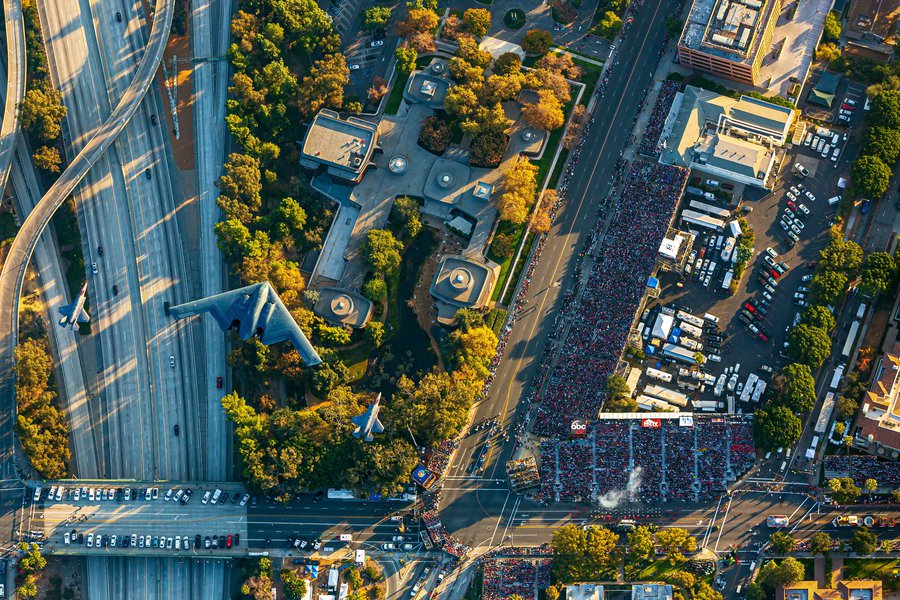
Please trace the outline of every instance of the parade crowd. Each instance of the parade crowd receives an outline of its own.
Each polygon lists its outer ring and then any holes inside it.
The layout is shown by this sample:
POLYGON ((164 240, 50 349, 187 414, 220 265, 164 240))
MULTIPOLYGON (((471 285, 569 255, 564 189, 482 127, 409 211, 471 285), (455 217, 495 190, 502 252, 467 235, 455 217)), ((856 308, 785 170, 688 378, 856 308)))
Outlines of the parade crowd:
POLYGON ((824 457, 824 465, 826 476, 841 477, 851 476, 855 484, 865 490, 865 480, 874 479, 879 487, 894 488, 900 487, 900 463, 891 461, 881 460, 874 456, 855 456, 849 457, 844 453, 824 457))
POLYGON ((567 321, 568 333, 558 350, 557 362, 550 376, 549 386, 540 399, 533 430, 540 435, 565 434, 574 419, 594 420, 600 408, 605 381, 614 370, 622 352, 637 309, 646 289, 647 279, 655 267, 660 244, 674 215, 675 208, 686 185, 688 169, 658 164, 634 163, 628 172, 615 213, 602 238, 596 235, 590 244, 599 248, 579 300, 571 293, 564 298, 562 312, 567 321))
POLYGON ((483 575, 483 588, 482 596, 483 600, 503 600, 513 595, 517 595, 525 599, 533 598, 536 589, 544 589, 550 585, 550 573, 551 559, 493 558, 482 561, 483 575))
POLYGON ((682 83, 668 80, 663 82, 639 145, 639 154, 646 156, 656 158, 660 155, 659 143, 666 120, 677 94, 682 88, 682 83))
POLYGON ((737 479, 751 468, 755 460, 751 421, 742 417, 695 416, 684 424, 680 419, 659 419, 648 428, 643 421, 632 419, 600 419, 582 439, 547 439, 541 443, 541 480, 540 499, 545 502, 577 500, 589 501, 595 498, 610 497, 612 501, 652 502, 667 501, 692 501, 714 497, 726 489, 728 480, 737 479))

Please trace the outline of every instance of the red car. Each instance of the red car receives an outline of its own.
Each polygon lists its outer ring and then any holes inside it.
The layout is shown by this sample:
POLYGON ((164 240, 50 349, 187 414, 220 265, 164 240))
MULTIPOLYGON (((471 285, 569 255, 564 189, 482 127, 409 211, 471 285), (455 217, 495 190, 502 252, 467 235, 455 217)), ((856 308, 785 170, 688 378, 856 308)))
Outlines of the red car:
POLYGON ((230 533, 227 537, 226 542, 226 548, 230 549, 232 546, 233 541, 233 537, 230 533))
POLYGON ((768 338, 761 330, 757 335, 760 340, 765 343, 768 342, 768 338))
POLYGON ((788 200, 787 203, 788 206, 791 210, 796 212, 798 210, 797 207, 792 201, 788 200))
POLYGON ((774 279, 778 279, 781 275, 779 272, 774 269, 770 269, 770 274, 774 279))
POLYGON ((223 385, 223 381, 221 376, 218 376, 216 379, 216 385, 218 389, 222 389, 223 385))
POLYGON ((753 305, 748 302, 744 304, 744 308, 745 308, 752 313, 755 313, 756 311, 755 307, 753 305))

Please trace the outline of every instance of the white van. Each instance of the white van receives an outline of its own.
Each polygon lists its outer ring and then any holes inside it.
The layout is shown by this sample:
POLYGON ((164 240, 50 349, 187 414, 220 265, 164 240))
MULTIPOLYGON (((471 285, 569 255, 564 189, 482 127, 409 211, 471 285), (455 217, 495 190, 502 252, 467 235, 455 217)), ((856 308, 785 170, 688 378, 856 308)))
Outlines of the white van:
POLYGON ((838 159, 840 154, 840 149, 839 147, 835 147, 831 157, 832 162, 837 162, 838 159))
POLYGON ((720 320, 719 317, 716 316, 709 313, 705 313, 703 317, 705 320, 711 323, 718 324, 720 320))
POLYGON ((840 141, 840 136, 839 134, 835 132, 832 137, 832 145, 837 146, 838 142, 840 141))
POLYGON ((710 179, 705 180, 706 185, 713 187, 717 187, 721 184, 716 180, 710 179))
POLYGON ((42 490, 43 489, 39 486, 35 488, 33 499, 33 502, 38 502, 40 499, 42 490))
POLYGON ((202 499, 202 504, 206 505, 209 501, 211 496, 211 492, 207 491, 204 495, 202 499))
POLYGON ((212 504, 214 505, 218 503, 219 499, 221 496, 222 491, 220 489, 216 489, 212 497, 212 504))
POLYGON ((813 134, 811 132, 807 134, 803 145, 809 147, 813 138, 813 134))
POLYGON ((842 197, 839 195, 827 199, 829 200, 827 201, 829 205, 835 205, 839 203, 841 201, 842 197))

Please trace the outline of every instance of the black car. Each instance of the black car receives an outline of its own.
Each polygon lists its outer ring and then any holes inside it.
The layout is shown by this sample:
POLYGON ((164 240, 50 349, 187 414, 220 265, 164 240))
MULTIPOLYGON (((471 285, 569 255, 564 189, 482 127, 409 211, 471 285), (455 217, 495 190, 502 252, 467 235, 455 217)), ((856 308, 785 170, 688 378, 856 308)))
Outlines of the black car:
POLYGON ((179 436, 180 432, 180 428, 178 424, 175 424, 173 430, 174 430, 174 434, 175 436, 179 436))
POLYGON ((252 497, 251 495, 251 505, 252 507, 256 507, 257 505, 257 498, 254 494, 252 497))
POLYGON ((149 168, 148 167, 145 171, 145 175, 147 179, 151 179, 152 177, 151 169, 149 168))
POLYGON ((103 257, 104 251, 102 246, 98 246, 98 254, 103 257))
POLYGON ((150 116, 152 117, 150 118, 152 125, 156 126, 158 123, 158 119, 156 114, 150 116))
POLYGON ((117 296, 119 292, 119 289, 117 285, 113 285, 113 287, 112 289, 115 296, 117 296))
POLYGON ((238 493, 234 493, 236 494, 233 494, 231 501, 232 504, 236 504, 239 500, 240 498, 240 494, 238 493))
POLYGON ((121 23, 123 19, 122 18, 122 13, 117 11, 115 14, 116 20, 121 23))
POLYGON ((219 501, 218 504, 222 504, 226 502, 227 501, 229 497, 229 493, 225 492, 223 492, 219 501))
POLYGON ((194 544, 195 548, 200 548, 201 546, 202 541, 201 536, 200 534, 196 534, 195 537, 195 542, 194 544))
POLYGON ((240 538, 240 534, 239 533, 235 533, 233 537, 233 546, 235 546, 235 547, 239 545, 240 538))

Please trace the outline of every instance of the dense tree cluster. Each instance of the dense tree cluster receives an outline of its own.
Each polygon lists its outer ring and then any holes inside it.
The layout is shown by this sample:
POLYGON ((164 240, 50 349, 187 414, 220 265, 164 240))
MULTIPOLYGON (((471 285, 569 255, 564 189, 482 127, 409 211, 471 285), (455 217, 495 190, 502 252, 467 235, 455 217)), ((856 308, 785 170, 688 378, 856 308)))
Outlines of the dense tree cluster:
MULTIPOLYGON (((882 197, 888 188, 892 171, 900 154, 900 92, 895 89, 883 89, 872 98, 871 109, 866 118, 865 144, 861 148, 861 154, 851 166, 851 178, 854 190, 859 194, 876 202, 882 197)), ((832 29, 840 34, 840 22, 832 22, 832 29)), ((829 37, 829 22, 826 18, 825 37, 829 37)), ((833 16, 829 12, 828 19, 833 16)))
POLYGON ((897 264, 894 257, 884 252, 874 252, 866 255, 862 263, 861 272, 861 280, 859 289, 868 295, 873 296, 887 289, 892 284, 897 272, 897 264))
POLYGON ((537 167, 529 161, 523 159, 518 161, 513 167, 506 172, 502 184, 502 189, 498 204, 500 219, 517 225, 524 224, 536 199, 537 189, 537 167))
POLYGON ((48 352, 45 341, 29 339, 17 346, 15 352, 16 399, 17 405, 16 431, 23 449, 33 467, 46 479, 59 479, 66 476, 70 452, 68 445, 68 423, 64 414, 56 405, 56 394, 51 383, 52 360, 48 352))
POLYGON ((448 122, 436 116, 429 116, 424 120, 419 135, 418 140, 418 144, 430 152, 439 155, 443 154, 449 145, 452 137, 450 126, 448 122))
POLYGON ((793 557, 787 557, 779 563, 771 560, 762 565, 755 581, 748 586, 747 595, 748 600, 767 600, 774 597, 775 591, 779 585, 793 583, 804 579, 805 569, 802 563, 793 557))
POLYGON ((545 55, 550 49, 553 42, 553 38, 551 33, 547 31, 538 29, 533 29, 526 32, 523 39, 522 47, 526 53, 533 55, 545 55))
POLYGON ((566 584, 587 581, 601 581, 610 579, 610 573, 614 574, 619 560, 618 535, 603 526, 596 525, 584 526, 566 525, 553 532, 551 546, 555 553, 552 568, 552 579, 566 584))
POLYGON ((262 557, 257 562, 250 570, 240 588, 241 594, 254 600, 273 600, 273 571, 271 560, 267 557, 262 557))
POLYGON ((345 387, 335 387, 328 395, 326 400, 314 409, 278 407, 268 411, 255 409, 235 392, 222 399, 227 416, 234 422, 237 447, 245 477, 253 489, 288 496, 307 490, 333 486, 342 486, 388 495, 401 491, 408 481, 410 473, 418 459, 413 447, 401 437, 380 436, 372 442, 363 442, 350 435, 354 427, 349 420, 362 413, 370 399, 345 387))
POLYGON ((46 566, 46 559, 42 556, 39 545, 35 543, 22 542, 18 545, 17 549, 20 555, 18 559, 16 581, 16 596, 20 598, 36 598, 38 593, 37 582, 38 577, 46 566))

